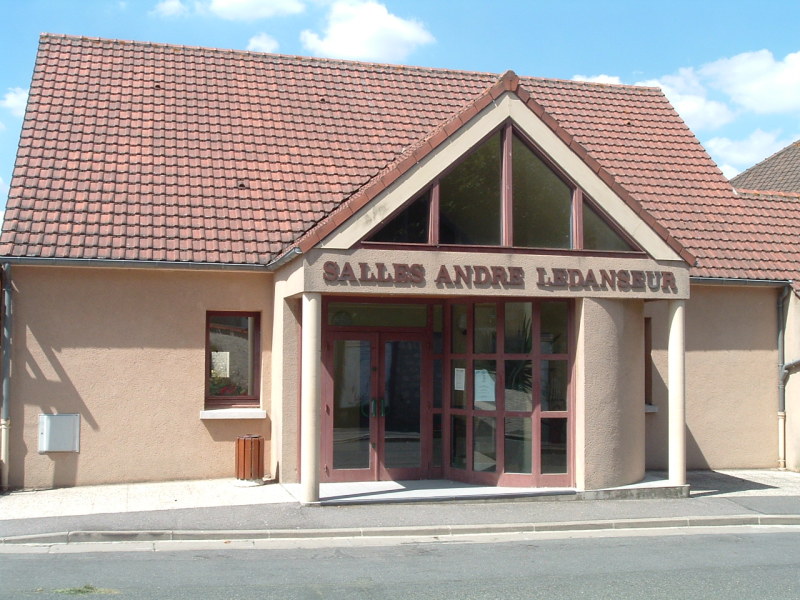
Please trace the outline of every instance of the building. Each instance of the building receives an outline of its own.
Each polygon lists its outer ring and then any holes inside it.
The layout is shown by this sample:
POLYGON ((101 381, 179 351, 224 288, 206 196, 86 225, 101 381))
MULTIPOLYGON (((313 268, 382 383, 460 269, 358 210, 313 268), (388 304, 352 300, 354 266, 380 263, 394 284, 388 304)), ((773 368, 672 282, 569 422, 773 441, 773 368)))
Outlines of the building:
POLYGON ((231 476, 236 437, 251 433, 265 437, 268 470, 282 482, 301 481, 306 502, 317 499, 320 481, 445 478, 487 484, 597 489, 637 482, 648 468, 667 468, 673 484, 685 484, 685 468, 800 466, 796 388, 785 386, 786 410, 781 410, 777 364, 800 356, 797 298, 800 257, 793 238, 798 198, 758 198, 736 193, 658 89, 296 57, 44 34, 40 43, 0 247, 6 288, 3 475, 9 488, 231 476))

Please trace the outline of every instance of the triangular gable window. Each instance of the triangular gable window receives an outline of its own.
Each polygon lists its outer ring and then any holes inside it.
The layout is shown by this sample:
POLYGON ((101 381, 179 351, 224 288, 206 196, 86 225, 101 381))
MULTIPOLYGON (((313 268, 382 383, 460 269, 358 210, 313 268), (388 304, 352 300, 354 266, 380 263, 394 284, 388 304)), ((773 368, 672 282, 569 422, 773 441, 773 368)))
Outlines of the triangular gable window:
POLYGON ((517 133, 509 123, 486 139, 474 150, 440 177, 420 195, 365 240, 366 242, 404 244, 422 244, 459 247, 471 246, 552 249, 580 249, 617 252, 642 252, 613 226, 608 218, 586 201, 580 189, 571 183, 542 157, 517 133), (575 231, 583 232, 582 239, 576 239, 575 231))
POLYGON ((405 243, 424 244, 428 243, 428 231, 430 207, 430 190, 428 189, 423 194, 413 201, 371 237, 368 241, 388 243, 405 243))
POLYGON ((607 251, 634 251, 637 249, 601 217, 600 213, 588 202, 584 201, 583 208, 583 248, 588 250, 607 251))
POLYGON ((453 245, 473 245, 496 246, 501 244, 500 230, 501 220, 501 176, 502 170, 501 149, 501 136, 499 132, 493 135, 449 172, 440 179, 438 187, 439 213, 439 243, 453 245))

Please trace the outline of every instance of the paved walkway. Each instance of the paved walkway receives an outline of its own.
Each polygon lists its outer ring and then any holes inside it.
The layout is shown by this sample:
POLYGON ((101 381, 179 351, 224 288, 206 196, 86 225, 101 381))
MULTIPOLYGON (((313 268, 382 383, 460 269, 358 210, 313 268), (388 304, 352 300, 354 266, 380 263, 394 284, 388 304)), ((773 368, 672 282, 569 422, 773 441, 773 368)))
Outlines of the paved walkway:
MULTIPOLYGON (((517 488, 483 488, 448 482, 385 482, 374 484, 327 484, 321 491, 329 506, 301 506, 297 500, 298 486, 274 484, 253 486, 234 480, 220 480, 97 486, 30 492, 16 492, 0 496, 0 537, 6 543, 19 542, 59 543, 93 540, 263 538, 405 535, 453 535, 459 533, 596 529, 706 525, 778 524, 800 525, 800 473, 765 471, 689 472, 690 498, 657 498, 629 500, 585 500, 569 490, 521 490, 517 488)), ((640 488, 663 485, 663 474, 654 473, 640 488)))

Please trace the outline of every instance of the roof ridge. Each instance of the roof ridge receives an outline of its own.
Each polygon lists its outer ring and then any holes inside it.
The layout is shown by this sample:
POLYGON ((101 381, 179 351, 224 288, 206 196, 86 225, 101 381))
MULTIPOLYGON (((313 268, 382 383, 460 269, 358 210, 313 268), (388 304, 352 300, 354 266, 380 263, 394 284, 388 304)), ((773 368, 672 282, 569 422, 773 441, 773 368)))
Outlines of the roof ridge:
POLYGON ((174 44, 169 43, 88 36, 81 36, 66 34, 58 34, 45 32, 40 34, 40 39, 60 39, 126 45, 187 50, 193 50, 245 56, 265 56, 290 59, 302 62, 309 62, 318 61, 322 63, 331 63, 339 66, 346 65, 351 65, 355 67, 378 67, 393 70, 402 70, 427 71, 435 73, 451 73, 463 76, 466 75, 500 77, 499 73, 413 65, 406 65, 333 58, 308 56, 295 54, 272 53, 247 50, 219 48, 214 47, 174 44))
POLYGON ((742 188, 734 188, 737 193, 752 194, 763 196, 776 196, 794 198, 800 199, 800 192, 788 192, 777 190, 750 189, 742 188))
POLYGON ((523 83, 527 80, 538 81, 544 81, 564 83, 574 85, 601 88, 624 88, 640 90, 653 90, 663 92, 661 86, 652 86, 633 84, 599 82, 551 77, 527 76, 520 76, 523 83))
MULTIPOLYGON (((317 62, 343 66, 380 68, 393 71, 412 70, 416 72, 426 72, 440 74, 449 73, 461 76, 492 77, 498 79, 511 70, 501 73, 415 65, 402 65, 398 64, 323 57, 305 56, 305 55, 211 47, 126 39, 73 35, 44 32, 40 34, 40 39, 69 40, 157 48, 165 48, 209 52, 231 55, 258 57, 265 56, 302 62, 317 62)), ((586 87, 662 91, 658 86, 647 86, 631 84, 615 84, 549 77, 517 75, 518 79, 523 85, 525 81, 562 83, 586 87)))

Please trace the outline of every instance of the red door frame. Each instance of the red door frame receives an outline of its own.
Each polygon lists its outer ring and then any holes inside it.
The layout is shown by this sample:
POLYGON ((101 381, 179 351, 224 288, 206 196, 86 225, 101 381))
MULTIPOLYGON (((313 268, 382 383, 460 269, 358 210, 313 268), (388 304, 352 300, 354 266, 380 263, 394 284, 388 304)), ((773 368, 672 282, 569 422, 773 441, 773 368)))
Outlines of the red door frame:
POLYGON ((369 328, 369 330, 340 330, 326 332, 323 351, 322 390, 322 432, 321 439, 322 473, 322 482, 339 482, 379 480, 409 480, 428 478, 432 452, 431 441, 432 437, 430 413, 431 384, 430 361, 427 357, 429 336, 424 332, 398 331, 392 328, 369 328), (353 340, 370 341, 370 426, 369 467, 362 469, 333 469, 333 375, 332 371, 334 342, 338 340, 353 340), (420 363, 422 371, 420 375, 420 466, 407 468, 387 468, 384 463, 385 451, 385 426, 386 418, 382 410, 386 374, 384 366, 386 341, 414 341, 420 343, 420 363))
MULTIPOLYGON (((425 303, 428 307, 428 318, 426 327, 359 327, 338 327, 327 324, 328 302, 340 300, 351 302, 381 302, 382 298, 324 297, 323 303, 322 444, 322 481, 359 481, 383 479, 420 479, 437 477, 477 484, 540 487, 571 487, 575 485, 575 304, 573 300, 559 299, 468 297, 447 300, 403 299, 397 303, 425 303), (382 448, 372 450, 370 469, 348 470, 332 470, 332 409, 333 381, 329 368, 332 364, 333 339, 370 339, 372 346, 371 358, 376 374, 382 370, 378 363, 382 358, 381 339, 412 339, 420 341, 423 355, 421 423, 421 468, 407 471, 379 469, 378 453, 382 448), (468 306, 467 348, 472 348, 474 305, 481 302, 495 302, 498 307, 497 352, 486 356, 470 352, 454 359, 464 358, 468 371, 475 360, 507 360, 507 353, 501 351, 504 333, 501 329, 506 302, 532 302, 535 317, 533 334, 534 350, 531 354, 534 370, 538 369, 541 360, 567 360, 567 411, 543 413, 538 396, 539 386, 535 386, 531 421, 533 445, 532 474, 501 473, 504 462, 504 417, 509 416, 504 409, 501 386, 505 377, 504 372, 497 374, 497 410, 492 414, 471 408, 473 377, 467 376, 465 394, 468 409, 453 409, 451 403, 452 350, 448 352, 452 321, 450 317, 453 304, 464 304, 468 306), (566 354, 551 355, 541 353, 539 347, 541 306, 548 301, 566 301, 568 314, 568 350, 566 354), (541 474, 541 418, 564 418, 567 422, 567 472, 562 474, 541 474), (473 470, 473 416, 496 416, 496 456, 498 471, 493 473, 477 472, 473 470), (433 327, 432 311, 435 304, 443 306, 442 405, 440 409, 433 409, 433 357, 439 356, 432 351, 433 327), (467 423, 466 442, 467 446, 466 469, 458 469, 451 466, 451 417, 458 414, 465 415, 467 423), (442 414, 441 466, 432 467, 433 441, 433 413, 442 414)), ((374 398, 383 387, 383 377, 373 376, 371 383, 374 398)), ((372 419, 370 429, 371 439, 382 443, 377 421, 372 419)))

